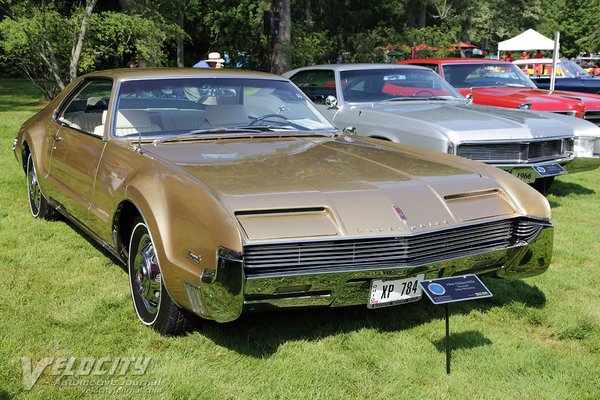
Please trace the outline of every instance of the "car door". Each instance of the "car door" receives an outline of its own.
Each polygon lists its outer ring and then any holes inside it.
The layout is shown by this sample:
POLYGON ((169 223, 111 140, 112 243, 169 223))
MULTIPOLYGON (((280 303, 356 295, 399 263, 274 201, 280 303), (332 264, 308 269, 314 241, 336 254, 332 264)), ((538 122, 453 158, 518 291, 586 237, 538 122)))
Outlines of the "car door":
POLYGON ((53 198, 65 212, 78 221, 85 225, 89 225, 93 217, 89 210, 93 196, 95 180, 98 166, 106 143, 101 127, 105 118, 112 87, 112 81, 104 79, 87 80, 75 90, 75 94, 68 99, 58 112, 56 119, 61 126, 57 133, 53 136, 48 179, 55 188, 53 198))

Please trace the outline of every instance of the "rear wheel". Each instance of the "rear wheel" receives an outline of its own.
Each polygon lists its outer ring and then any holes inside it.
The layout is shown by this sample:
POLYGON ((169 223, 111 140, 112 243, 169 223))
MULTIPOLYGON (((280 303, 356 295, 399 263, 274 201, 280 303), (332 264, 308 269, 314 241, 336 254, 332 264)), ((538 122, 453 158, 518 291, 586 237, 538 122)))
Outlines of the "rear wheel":
POLYGON ((29 153, 27 160, 27 178, 28 196, 31 213, 34 218, 51 219, 54 215, 54 209, 49 205, 40 188, 37 174, 31 153, 29 153))
POLYGON ((547 195, 551 186, 554 181, 555 177, 553 176, 551 177, 546 177, 537 179, 530 185, 544 195, 547 195))
POLYGON ((151 237, 147 227, 141 218, 135 218, 129 246, 129 254, 128 265, 130 285, 134 308, 139 319, 146 325, 151 327, 164 335, 173 335, 185 332, 190 329, 193 316, 176 305, 169 295, 162 281, 162 275, 151 237))

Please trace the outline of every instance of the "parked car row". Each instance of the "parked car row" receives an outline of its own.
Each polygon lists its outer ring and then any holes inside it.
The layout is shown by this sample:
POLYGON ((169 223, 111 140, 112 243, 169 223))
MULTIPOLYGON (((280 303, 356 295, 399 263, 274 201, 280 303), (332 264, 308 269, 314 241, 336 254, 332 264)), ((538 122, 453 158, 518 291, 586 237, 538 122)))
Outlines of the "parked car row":
POLYGON ((563 91, 556 90, 550 93, 544 89, 539 89, 531 80, 528 75, 513 64, 507 61, 480 59, 419 59, 403 61, 401 63, 411 64, 424 66, 432 69, 459 91, 463 96, 471 96, 474 103, 489 106, 547 111, 584 118, 600 126, 600 96, 586 93, 563 91))
POLYGON ((590 167, 578 164, 577 141, 586 135, 596 138, 600 128, 579 118, 530 111, 504 110, 472 105, 430 69, 412 66, 360 65, 311 67, 287 73, 298 86, 284 77, 255 72, 214 69, 132 69, 95 72, 78 78, 42 110, 23 124, 15 139, 14 152, 26 178, 30 210, 34 217, 49 219, 59 214, 73 222, 127 266, 134 309, 140 321, 166 335, 187 330, 193 315, 223 323, 237 319, 243 312, 294 307, 334 307, 356 305, 377 308, 420 300, 419 280, 470 273, 518 279, 543 273, 549 266, 553 244, 550 203, 527 183, 546 182, 554 176, 590 167), (343 134, 334 124, 352 133, 343 134))
POLYGON ((594 151, 600 154, 600 128, 590 123, 562 115, 479 106, 469 102, 452 87, 430 69, 417 66, 380 64, 336 64, 301 68, 284 74, 300 87, 326 116, 340 129, 352 128, 356 134, 422 147, 487 163, 502 168, 544 192, 549 188, 555 176, 571 172, 577 172, 597 167, 600 161, 594 158, 594 151), (592 137, 592 144, 599 149, 584 149, 582 143, 592 137))
MULTIPOLYGON (((585 71, 581 66, 570 60, 563 58, 559 58, 557 65, 557 69, 555 73, 555 89, 596 94, 600 94, 600 77, 594 76, 585 71)), ((537 87, 543 89, 549 89, 552 72, 553 59, 543 58, 541 59, 517 60, 512 62, 526 72, 537 87)))

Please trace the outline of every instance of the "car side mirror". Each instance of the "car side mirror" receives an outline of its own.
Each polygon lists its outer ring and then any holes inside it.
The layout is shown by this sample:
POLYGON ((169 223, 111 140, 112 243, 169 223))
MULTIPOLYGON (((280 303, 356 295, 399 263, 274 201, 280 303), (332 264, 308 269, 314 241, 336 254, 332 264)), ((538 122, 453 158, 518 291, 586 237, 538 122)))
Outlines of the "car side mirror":
POLYGON ((333 109, 337 108, 337 106, 338 102, 336 97, 332 95, 328 95, 325 100, 325 103, 329 109, 333 109))
POLYGON ((470 93, 465 96, 466 102, 468 104, 472 104, 473 102, 473 95, 474 94, 470 93))
POLYGON ((350 135, 356 135, 356 128, 353 126, 348 126, 344 128, 343 128, 342 132, 343 132, 350 135))

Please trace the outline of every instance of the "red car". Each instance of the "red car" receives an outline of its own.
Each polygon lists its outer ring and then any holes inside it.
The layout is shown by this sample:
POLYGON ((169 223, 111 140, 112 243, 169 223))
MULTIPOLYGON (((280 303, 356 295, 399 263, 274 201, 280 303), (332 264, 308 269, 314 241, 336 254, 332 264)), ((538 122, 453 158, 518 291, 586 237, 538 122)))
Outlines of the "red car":
POLYGON ((439 58, 435 59, 417 59, 401 61, 400 64, 414 64, 431 68, 458 90, 463 96, 471 95, 473 103, 508 108, 516 108, 548 111, 575 116, 589 120, 600 126, 600 95, 566 91, 552 91, 538 89, 528 76, 516 66, 507 61, 467 58, 439 58))

